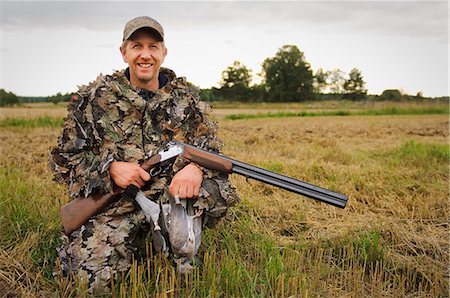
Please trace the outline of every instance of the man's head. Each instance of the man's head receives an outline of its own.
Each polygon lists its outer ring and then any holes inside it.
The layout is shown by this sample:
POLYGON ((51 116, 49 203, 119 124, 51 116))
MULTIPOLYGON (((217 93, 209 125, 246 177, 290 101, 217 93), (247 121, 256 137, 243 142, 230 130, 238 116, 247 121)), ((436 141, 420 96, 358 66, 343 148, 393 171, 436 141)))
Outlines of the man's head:
POLYGON ((138 87, 155 91, 159 86, 158 77, 160 68, 167 53, 164 43, 164 31, 161 25, 155 20, 149 17, 144 16, 132 19, 126 24, 124 29, 122 45, 120 49, 124 62, 129 65, 130 73, 130 80, 132 84, 138 87))

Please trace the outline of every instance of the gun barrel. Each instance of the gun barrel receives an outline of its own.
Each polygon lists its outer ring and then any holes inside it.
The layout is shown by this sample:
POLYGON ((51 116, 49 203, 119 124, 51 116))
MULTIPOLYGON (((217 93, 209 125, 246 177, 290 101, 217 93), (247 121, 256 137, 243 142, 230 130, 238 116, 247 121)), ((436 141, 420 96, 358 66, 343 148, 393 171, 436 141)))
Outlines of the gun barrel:
POLYGON ((232 172, 238 174, 278 187, 279 187, 298 194, 338 207, 343 208, 345 207, 348 199, 348 196, 314 185, 289 177, 251 165, 238 161, 227 158, 231 161, 233 165, 232 172))
POLYGON ((345 207, 348 199, 348 196, 314 185, 286 176, 267 170, 239 161, 230 158, 222 155, 206 151, 196 147, 178 142, 172 142, 177 145, 185 147, 183 156, 203 166, 215 169, 223 172, 239 174, 289 191, 338 207, 343 208, 345 207))

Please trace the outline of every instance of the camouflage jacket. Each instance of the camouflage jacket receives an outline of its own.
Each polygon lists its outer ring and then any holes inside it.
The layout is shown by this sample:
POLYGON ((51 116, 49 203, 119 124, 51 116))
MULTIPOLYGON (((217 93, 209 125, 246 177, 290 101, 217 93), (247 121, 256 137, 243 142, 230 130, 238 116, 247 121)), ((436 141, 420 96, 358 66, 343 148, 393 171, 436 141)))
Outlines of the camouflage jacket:
MULTIPOLYGON (((210 107, 199 99, 197 90, 189 86, 184 78, 176 78, 175 73, 169 69, 161 68, 161 73, 168 78, 168 84, 155 92, 144 90, 132 86, 123 71, 116 71, 112 75, 100 76, 89 85, 80 87, 78 99, 69 104, 67 117, 56 147, 52 148, 50 164, 55 173, 55 180, 67 183, 71 198, 86 197, 93 192, 106 193, 113 191, 113 183, 109 173, 109 165, 114 161, 141 162, 161 149, 171 140, 176 140, 197 146, 204 149, 219 151, 222 145, 221 141, 216 135, 217 126, 207 117, 210 107)), ((188 163, 179 157, 171 168, 149 182, 144 189, 147 196, 156 200, 165 190, 174 174, 188 163)), ((211 178, 217 182, 224 201, 229 205, 238 201, 238 197, 226 178, 211 170, 203 169, 205 177, 211 178)))

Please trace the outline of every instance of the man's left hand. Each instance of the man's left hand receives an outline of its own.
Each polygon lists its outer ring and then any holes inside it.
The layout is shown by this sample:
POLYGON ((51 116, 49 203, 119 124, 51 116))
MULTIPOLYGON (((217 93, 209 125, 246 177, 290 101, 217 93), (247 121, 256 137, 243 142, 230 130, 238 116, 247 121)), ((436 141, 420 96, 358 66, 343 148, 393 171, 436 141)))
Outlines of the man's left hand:
POLYGON ((169 191, 172 196, 182 198, 189 198, 198 197, 200 188, 203 178, 203 173, 200 168, 193 164, 189 164, 186 166, 176 174, 175 174, 169 187, 169 191))

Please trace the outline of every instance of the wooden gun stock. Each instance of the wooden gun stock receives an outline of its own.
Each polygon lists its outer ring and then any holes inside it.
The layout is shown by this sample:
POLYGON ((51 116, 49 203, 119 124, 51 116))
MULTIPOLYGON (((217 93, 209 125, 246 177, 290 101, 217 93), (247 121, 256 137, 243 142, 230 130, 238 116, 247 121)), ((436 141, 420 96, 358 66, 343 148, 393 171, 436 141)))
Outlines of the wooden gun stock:
MULTIPOLYGON (((78 198, 61 207, 60 212, 61 218, 65 233, 68 235, 79 228, 89 220, 93 216, 102 211, 115 200, 119 200, 123 193, 128 191, 133 192, 137 192, 137 188, 131 184, 125 191, 122 189, 115 190, 114 192, 106 194, 92 194, 85 198, 78 198)), ((144 162, 141 166, 144 170, 148 171, 161 162, 161 155, 156 154, 144 162)))
POLYGON ((110 203, 121 196, 122 191, 118 191, 102 195, 98 194, 92 194, 85 198, 78 198, 72 201, 61 207, 60 212, 63 226, 66 234, 69 235, 74 231, 79 228, 89 220, 90 218, 106 208, 110 203))

